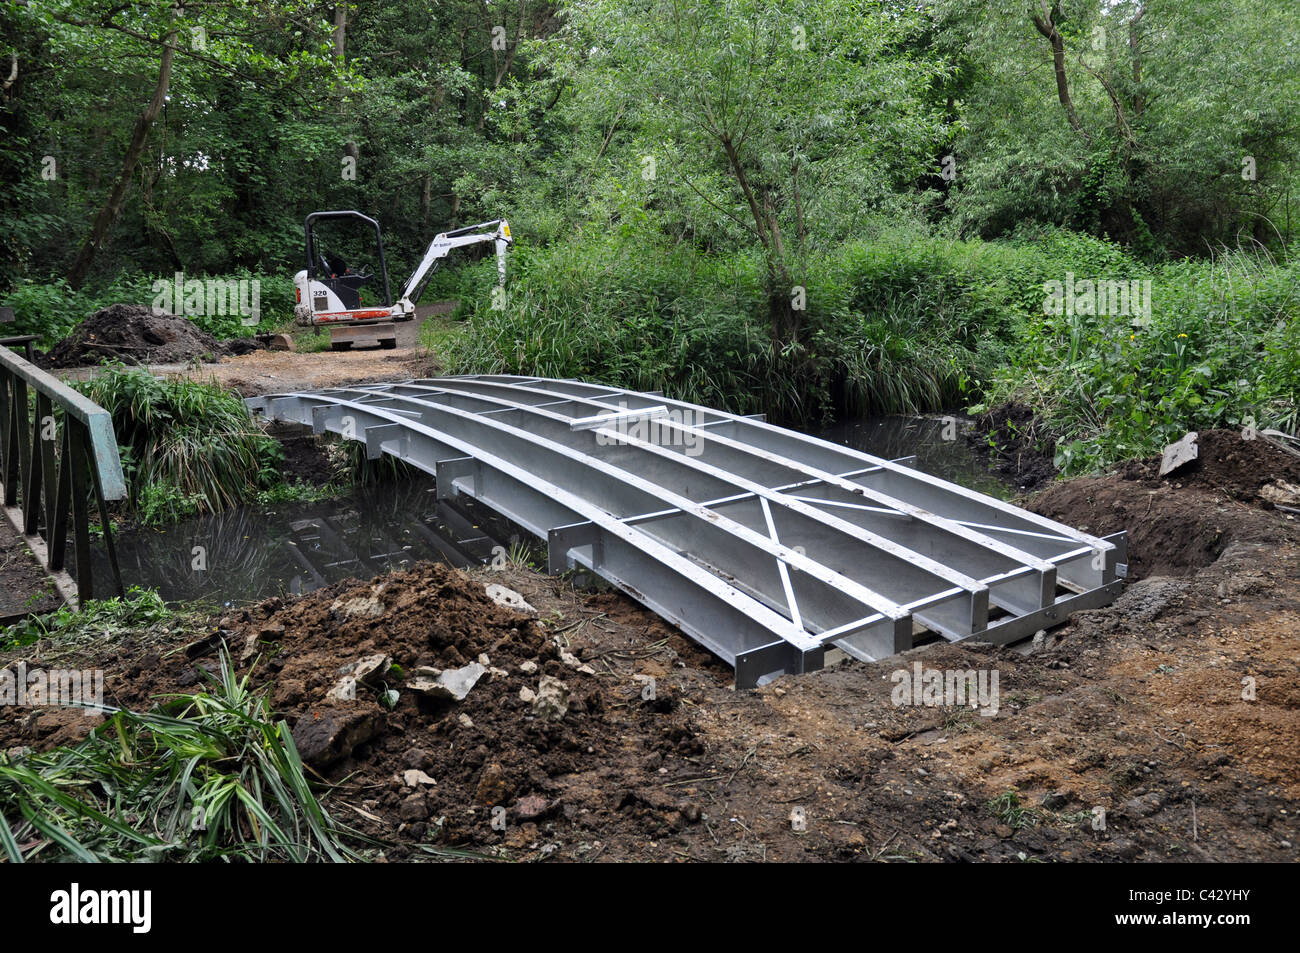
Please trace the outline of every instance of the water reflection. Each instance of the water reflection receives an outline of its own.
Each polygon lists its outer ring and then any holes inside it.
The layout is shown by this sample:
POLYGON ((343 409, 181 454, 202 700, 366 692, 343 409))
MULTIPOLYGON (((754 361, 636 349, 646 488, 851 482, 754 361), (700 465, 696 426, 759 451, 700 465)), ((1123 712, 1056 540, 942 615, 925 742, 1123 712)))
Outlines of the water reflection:
MULTIPOLYGON (((268 508, 242 507, 156 529, 126 529, 115 536, 124 583, 156 588, 166 600, 253 601, 284 593, 305 593, 350 576, 364 578, 429 559, 461 567, 484 562, 497 544, 506 545, 519 530, 461 503, 451 505, 435 499, 431 478, 359 489, 344 498, 319 503, 282 505, 268 508)), ((107 563, 99 553, 95 574, 107 584, 107 563)))
POLYGON ((839 422, 821 430, 810 431, 812 435, 890 460, 915 455, 917 468, 935 476, 1001 499, 1009 499, 1017 492, 1013 484, 990 470, 988 453, 967 438, 971 425, 968 418, 937 416, 885 416, 839 422))

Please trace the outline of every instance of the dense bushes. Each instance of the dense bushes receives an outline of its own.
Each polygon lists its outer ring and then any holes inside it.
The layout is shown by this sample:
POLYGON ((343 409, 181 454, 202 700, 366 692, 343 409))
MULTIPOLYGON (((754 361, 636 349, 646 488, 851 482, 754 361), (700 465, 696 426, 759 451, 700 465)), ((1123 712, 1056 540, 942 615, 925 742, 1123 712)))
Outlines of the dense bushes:
POLYGON ((1029 316, 1022 320, 1002 366, 993 374, 987 389, 990 403, 1015 397, 1035 408, 1058 438, 1057 466, 1072 474, 1153 452, 1188 430, 1241 425, 1248 422, 1294 430, 1300 393, 1300 266, 1279 265, 1254 252, 1236 250, 1203 262, 1179 262, 1148 269, 1129 261, 1113 265, 1102 277, 1150 282, 1150 315, 1072 314, 1029 316))
MULTIPOLYGON (((0 328, 4 334, 35 334, 39 336, 38 347, 47 348, 68 335, 79 323, 99 309, 115 303, 141 304, 152 307, 159 298, 155 290, 155 281, 173 285, 174 275, 121 275, 106 285, 73 291, 62 277, 45 281, 19 281, 0 302, 15 309, 15 323, 0 328)), ((261 274, 244 271, 218 276, 222 282, 257 281, 260 320, 258 326, 245 326, 234 305, 226 307, 227 314, 203 313, 186 315, 200 327, 220 339, 243 336, 286 323, 292 319, 294 292, 291 276, 261 274)), ((160 306, 175 313, 183 313, 183 303, 164 300, 160 306)))
POLYGON ((1226 252, 1206 261, 1145 266, 1111 243, 1061 230, 1020 231, 1009 242, 953 241, 901 232, 847 245, 807 262, 805 332, 798 346, 777 348, 767 334, 759 258, 747 254, 709 255, 685 246, 613 237, 597 242, 581 239, 543 249, 521 247, 514 257, 508 307, 496 311, 488 294, 476 295, 466 335, 451 344, 454 370, 587 378, 749 413, 764 412, 791 423, 827 416, 935 410, 964 403, 1021 400, 1035 409, 1060 444, 1058 464, 1073 473, 1154 451, 1187 429, 1236 425, 1250 416, 1262 426, 1295 426, 1300 383, 1300 326, 1297 322, 1297 265, 1280 265, 1252 251, 1226 252), (1089 314, 1083 305, 1045 314, 1053 281, 1068 289, 1070 281, 1120 282, 1139 287, 1127 314, 1089 314))

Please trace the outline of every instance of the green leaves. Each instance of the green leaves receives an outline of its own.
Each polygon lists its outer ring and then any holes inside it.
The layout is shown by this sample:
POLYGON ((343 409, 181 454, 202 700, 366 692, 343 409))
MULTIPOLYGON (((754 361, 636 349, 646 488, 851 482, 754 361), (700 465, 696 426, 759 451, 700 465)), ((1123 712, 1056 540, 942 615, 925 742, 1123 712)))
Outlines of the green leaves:
POLYGON ((130 453, 124 456, 125 472, 133 504, 140 507, 145 517, 163 519, 223 509, 252 499, 264 488, 282 453, 278 444, 252 420, 238 395, 213 384, 183 378, 159 379, 142 370, 112 369, 76 386, 112 415, 118 443, 130 453))
POLYGON ((75 859, 82 862, 157 859, 192 861, 230 859, 263 862, 348 861, 357 855, 342 843, 343 832, 315 798, 285 722, 271 722, 268 702, 248 689, 247 678, 238 678, 224 653, 220 673, 208 691, 175 699, 153 714, 116 713, 85 741, 73 747, 14 759, 0 753, 0 848, 11 861, 75 859))

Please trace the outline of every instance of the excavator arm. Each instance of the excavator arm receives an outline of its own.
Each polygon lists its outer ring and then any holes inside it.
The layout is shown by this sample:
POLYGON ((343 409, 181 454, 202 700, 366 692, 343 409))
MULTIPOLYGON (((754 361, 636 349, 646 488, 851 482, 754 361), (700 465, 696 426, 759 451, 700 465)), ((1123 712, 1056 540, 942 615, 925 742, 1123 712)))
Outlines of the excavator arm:
POLYGON ((504 220, 494 220, 439 234, 432 240, 419 264, 405 283, 394 309, 395 315, 412 315, 427 282, 442 260, 453 250, 470 245, 487 242, 495 243, 499 283, 505 285, 505 260, 506 250, 513 242, 508 222, 504 220))

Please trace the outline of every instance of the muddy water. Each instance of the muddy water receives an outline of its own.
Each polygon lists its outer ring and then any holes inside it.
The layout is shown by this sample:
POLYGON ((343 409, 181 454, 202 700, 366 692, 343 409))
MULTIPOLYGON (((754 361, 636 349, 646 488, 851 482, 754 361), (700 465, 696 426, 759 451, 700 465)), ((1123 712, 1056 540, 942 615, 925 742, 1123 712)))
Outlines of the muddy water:
MULTIPOLYGON (((344 498, 317 503, 241 508, 156 529, 138 528, 121 531, 115 537, 125 584, 156 588, 167 601, 250 602, 286 593, 306 593, 344 578, 371 576, 429 559, 461 567, 490 560, 495 546, 509 547, 512 539, 532 540, 525 532, 470 504, 449 505, 436 500, 430 478, 357 490, 344 498)), ((895 416, 840 422, 813 435, 889 459, 916 455, 919 469, 991 495, 1008 498, 1013 486, 988 471, 986 455, 964 438, 963 421, 954 428, 944 418, 895 416)), ((107 584, 107 566, 98 546, 96 576, 107 584)))
POLYGON ((809 431, 814 436, 887 459, 916 456, 915 467, 925 472, 1000 499, 1010 499, 1017 491, 1012 482, 991 471, 988 453, 977 443, 966 438, 972 424, 966 418, 928 415, 874 417, 839 422, 823 429, 809 431))
MULTIPOLYGON (((359 489, 344 498, 317 503, 240 508, 155 529, 137 528, 120 531, 115 537, 124 583, 156 588, 167 601, 201 600, 218 603, 257 601, 274 595, 308 592, 344 578, 367 577, 429 559, 461 567, 491 559, 494 545, 509 546, 512 529, 494 518, 458 504, 454 507, 435 500, 431 478, 359 489)), ((96 578, 107 580, 107 563, 97 546, 96 578)))

